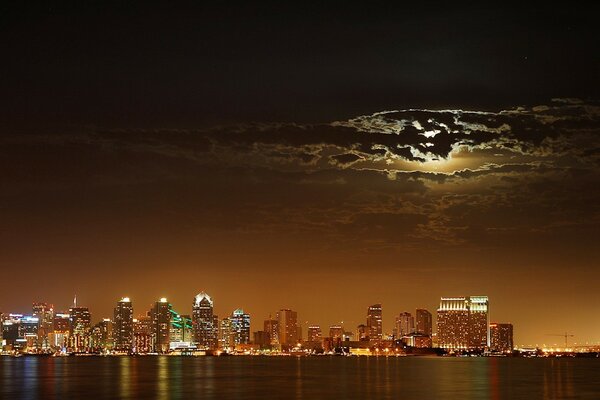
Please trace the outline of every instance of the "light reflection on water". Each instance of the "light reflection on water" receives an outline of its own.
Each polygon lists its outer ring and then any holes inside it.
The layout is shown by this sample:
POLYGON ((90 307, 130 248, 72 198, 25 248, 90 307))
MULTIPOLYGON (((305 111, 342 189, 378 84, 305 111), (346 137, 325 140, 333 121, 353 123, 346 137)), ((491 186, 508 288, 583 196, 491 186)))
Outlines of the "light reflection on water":
POLYGON ((0 398, 23 399, 86 398, 102 399, 119 398, 139 398, 180 399, 194 397, 209 399, 321 398, 426 399, 560 399, 565 398, 600 399, 600 359, 546 359, 403 357, 263 357, 189 357, 148 356, 144 357, 0 357, 0 398))

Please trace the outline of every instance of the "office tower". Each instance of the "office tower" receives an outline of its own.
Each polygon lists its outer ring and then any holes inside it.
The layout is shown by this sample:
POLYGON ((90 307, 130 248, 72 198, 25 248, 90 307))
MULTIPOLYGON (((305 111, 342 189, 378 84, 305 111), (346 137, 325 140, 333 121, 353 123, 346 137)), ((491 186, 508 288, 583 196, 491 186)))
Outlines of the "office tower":
POLYGON ((281 309, 277 314, 277 318, 279 330, 278 335, 279 339, 279 343, 283 346, 288 348, 293 347, 297 344, 299 339, 297 319, 297 312, 293 311, 289 309, 281 309))
POLYGON ((401 312, 396 318, 396 324, 397 338, 401 338, 414 332, 415 331, 414 324, 414 319, 410 312, 401 312))
POLYGON ((89 332, 91 324, 91 315, 87 307, 80 307, 75 305, 69 309, 69 333, 68 337, 69 345, 69 349, 73 352, 84 352, 88 347, 89 343, 89 332))
POLYGON ((38 336, 38 348, 43 349, 49 349, 48 335, 53 331, 54 305, 40 302, 34 302, 32 306, 32 315, 39 320, 37 336, 38 336))
POLYGON ((497 352, 510 353, 514 349, 513 336, 513 325, 509 323, 490 323, 490 350, 497 352))
POLYGON ((202 292, 195 296, 193 306, 192 320, 194 333, 194 341, 200 348, 209 349, 216 349, 218 345, 218 320, 213 311, 213 301, 208 294, 202 292))
POLYGON ((132 351, 133 345, 133 309, 131 301, 128 297, 124 297, 118 302, 116 307, 114 310, 114 324, 113 328, 114 346, 114 351, 127 352, 132 351))
POLYGON ((192 320, 190 315, 181 315, 171 309, 171 313, 172 315, 171 319, 170 338, 171 347, 180 347, 182 346, 189 347, 193 340, 193 333, 192 320))
POLYGON ((362 341, 368 341, 369 339, 369 329, 366 324, 361 324, 357 326, 357 331, 356 336, 357 340, 362 341))
POLYGON ((253 342, 255 343, 253 344, 259 345, 262 349, 266 348, 270 346, 270 339, 268 334, 264 331, 257 331, 253 333, 254 338, 253 342))
POLYGON ((269 339, 269 344, 272 345, 279 345, 279 325, 277 319, 273 319, 269 319, 264 321, 264 331, 268 337, 269 339))
POLYGON ((246 313, 241 309, 236 309, 232 314, 230 318, 231 322, 231 330, 233 334, 233 340, 235 345, 244 344, 250 343, 250 315, 246 313))
POLYGON ((382 332, 382 304, 376 304, 368 307, 367 320, 367 325, 369 337, 369 340, 374 343, 378 343, 381 342, 383 337, 382 332))
POLYGON ((90 347, 94 352, 101 353, 112 349, 113 345, 112 322, 109 318, 105 318, 93 326, 91 330, 90 341, 90 347))
POLYGON ((333 339, 342 339, 344 335, 344 331, 342 326, 336 325, 332 326, 330 326, 329 331, 329 337, 331 337, 333 339))
POLYGON ((2 312, 0 312, 0 351, 2 350, 3 342, 3 328, 4 316, 2 312))
POLYGON ((38 342, 39 318, 27 315, 21 318, 20 330, 20 338, 24 339, 25 341, 26 348, 30 351, 38 350, 38 342))
POLYGON ((154 321, 152 315, 142 315, 132 320, 132 329, 133 333, 132 346, 131 352, 135 353, 142 354, 153 352, 155 348, 154 341, 154 321))
POLYGON ((61 312, 63 313, 55 313, 53 320, 53 326, 52 331, 49 335, 48 341, 51 348, 57 350, 61 350, 68 346, 68 340, 70 329, 70 315, 67 313, 61 312))
POLYGON ((152 325, 152 335, 153 351, 157 353, 167 353, 170 348, 171 314, 171 304, 169 304, 166 298, 162 298, 155 303, 151 311, 152 325))
POLYGON ((308 336, 307 340, 310 342, 321 342, 322 340, 322 334, 321 327, 317 325, 312 325, 308 327, 308 336))
POLYGON ((415 320, 416 324, 415 329, 416 333, 427 335, 431 337, 432 333, 432 314, 428 310, 424 309, 417 309, 416 311, 415 320))
POLYGON ((471 296, 469 297, 458 297, 442 298, 440 304, 437 321, 438 333, 438 343, 440 347, 455 350, 478 350, 489 347, 489 322, 488 315, 489 304, 487 296, 471 296))
POLYGON ((232 321, 230 317, 226 317, 221 320, 219 326, 219 348, 226 350, 233 349, 235 346, 233 330, 232 325, 232 321))
POLYGON ((17 314, 9 314, 3 316, 2 329, 2 336, 7 350, 19 350, 23 345, 24 340, 20 334, 21 332, 21 320, 23 317, 23 315, 17 314))

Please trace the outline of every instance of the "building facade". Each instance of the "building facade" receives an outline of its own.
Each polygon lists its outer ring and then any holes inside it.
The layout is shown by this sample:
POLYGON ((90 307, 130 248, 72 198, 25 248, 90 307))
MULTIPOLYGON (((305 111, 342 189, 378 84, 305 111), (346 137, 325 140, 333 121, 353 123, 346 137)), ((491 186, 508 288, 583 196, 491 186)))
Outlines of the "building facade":
POLYGON ((438 343, 439 347, 451 350, 481 350, 489 347, 490 343, 489 326, 489 301, 487 296, 469 296, 465 297, 449 297, 441 299, 438 311, 437 325, 438 343))
POLYGON ((131 300, 127 297, 123 297, 118 303, 114 311, 114 324, 113 328, 114 348, 115 351, 125 352, 129 352, 133 350, 133 309, 131 300))
POLYGON ((159 353, 168 353, 170 348, 171 317, 172 319, 171 310, 171 305, 166 298, 161 298, 159 301, 155 302, 150 314, 152 319, 152 347, 154 352, 159 353))
POLYGON ((367 317, 367 326, 369 335, 369 339, 371 342, 376 344, 381 342, 383 338, 382 323, 382 304, 374 304, 368 308, 367 317))
POLYGON ((206 349, 216 349, 218 346, 218 318, 214 315, 213 306, 213 301, 209 295, 201 291, 194 299, 192 317, 192 321, 194 336, 194 341, 198 347, 206 349))
POLYGON ((490 323, 490 350, 496 352, 506 353, 510 353, 514 350, 513 335, 513 325, 509 323, 490 323))
POLYGON ((299 336, 297 320, 297 312, 289 309, 281 309, 277 314, 277 318, 279 331, 278 333, 279 343, 282 347, 286 347, 288 348, 293 347, 297 344, 299 340, 299 336))

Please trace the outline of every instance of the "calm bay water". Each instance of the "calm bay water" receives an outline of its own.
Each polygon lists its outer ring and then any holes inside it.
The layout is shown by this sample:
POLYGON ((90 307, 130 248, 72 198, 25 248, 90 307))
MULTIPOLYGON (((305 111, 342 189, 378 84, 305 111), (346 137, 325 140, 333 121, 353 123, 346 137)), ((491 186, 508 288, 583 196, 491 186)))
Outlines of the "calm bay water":
POLYGON ((600 399, 600 359, 562 359, 399 357, 302 357, 149 357, 42 357, 0 358, 0 398, 5 399, 22 399, 87 398, 91 399, 138 398, 268 399, 273 398, 320 399, 594 399, 600 399))

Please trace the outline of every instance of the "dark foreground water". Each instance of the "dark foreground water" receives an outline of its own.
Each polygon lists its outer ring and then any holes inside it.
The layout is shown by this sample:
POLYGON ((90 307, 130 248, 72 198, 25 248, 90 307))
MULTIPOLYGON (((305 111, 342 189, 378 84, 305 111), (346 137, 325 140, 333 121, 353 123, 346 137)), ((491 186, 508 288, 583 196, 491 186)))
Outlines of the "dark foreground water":
POLYGON ((0 399, 51 399, 78 398, 99 399, 125 398, 224 399, 364 399, 600 399, 600 359, 541 359, 504 358, 334 357, 150 357, 66 357, 62 358, 42 357, 0 358, 0 399))

